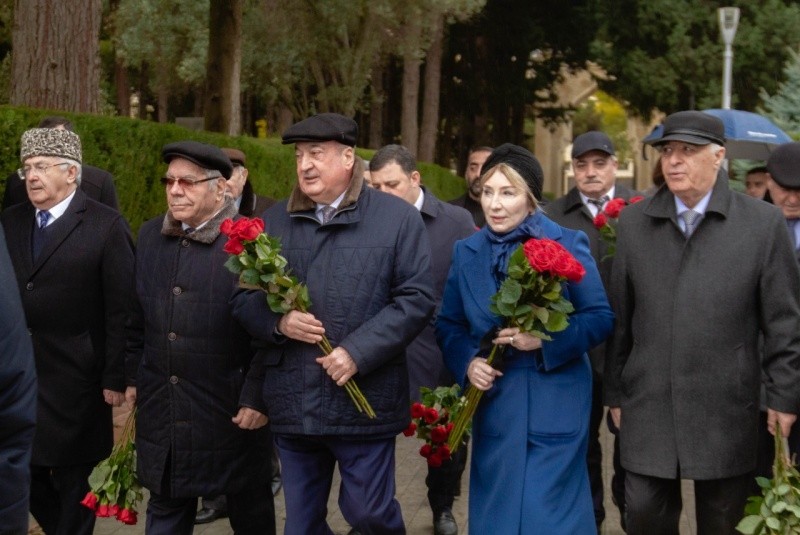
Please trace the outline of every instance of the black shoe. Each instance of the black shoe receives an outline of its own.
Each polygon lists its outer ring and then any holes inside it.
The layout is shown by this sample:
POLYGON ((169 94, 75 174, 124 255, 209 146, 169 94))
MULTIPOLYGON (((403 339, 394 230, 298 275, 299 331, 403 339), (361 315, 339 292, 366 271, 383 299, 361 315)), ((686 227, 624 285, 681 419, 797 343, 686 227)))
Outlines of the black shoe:
POLYGON ((282 484, 281 475, 276 475, 278 476, 273 476, 273 478, 271 482, 271 489, 273 496, 277 496, 280 491, 282 484))
POLYGON ((438 515, 435 515, 434 522, 434 535, 458 535, 458 527, 454 517, 450 509, 445 507, 438 515))
POLYGON ((196 514, 194 524, 201 524, 210 523, 218 519, 222 518, 226 518, 228 515, 227 511, 215 509, 201 508, 196 514))

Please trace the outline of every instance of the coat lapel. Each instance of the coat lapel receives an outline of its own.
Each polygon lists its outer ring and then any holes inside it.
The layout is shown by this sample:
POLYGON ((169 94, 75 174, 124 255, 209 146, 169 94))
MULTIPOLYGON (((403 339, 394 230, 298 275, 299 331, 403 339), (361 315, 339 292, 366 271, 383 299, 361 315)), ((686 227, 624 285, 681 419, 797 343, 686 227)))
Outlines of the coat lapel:
POLYGON ((73 198, 64 214, 51 224, 52 228, 45 244, 39 256, 33 263, 32 275, 36 273, 48 260, 53 253, 60 248, 66 239, 82 221, 86 208, 86 195, 79 189, 77 189, 73 198))

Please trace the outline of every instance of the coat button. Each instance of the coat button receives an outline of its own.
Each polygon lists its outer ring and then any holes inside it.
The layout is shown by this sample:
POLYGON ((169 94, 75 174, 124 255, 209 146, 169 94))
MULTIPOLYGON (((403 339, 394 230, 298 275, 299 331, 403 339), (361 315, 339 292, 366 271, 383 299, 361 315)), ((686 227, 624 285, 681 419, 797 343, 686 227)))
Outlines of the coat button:
POLYGON ((174 375, 170 377, 169 380, 171 384, 177 384, 179 381, 178 377, 174 375))
POLYGON ((188 247, 190 243, 189 240, 185 239, 183 239, 181 243, 182 246, 184 247, 188 247))
POLYGON ((182 293, 182 289, 181 288, 176 286, 172 289, 172 293, 176 296, 180 295, 182 293))
POLYGON ((171 331, 168 335, 168 340, 173 341, 174 341, 178 338, 177 337, 176 333, 172 332, 171 331))
POLYGON ((32 282, 28 282, 26 285, 26 289, 28 290, 32 290, 34 287, 34 283, 32 282))

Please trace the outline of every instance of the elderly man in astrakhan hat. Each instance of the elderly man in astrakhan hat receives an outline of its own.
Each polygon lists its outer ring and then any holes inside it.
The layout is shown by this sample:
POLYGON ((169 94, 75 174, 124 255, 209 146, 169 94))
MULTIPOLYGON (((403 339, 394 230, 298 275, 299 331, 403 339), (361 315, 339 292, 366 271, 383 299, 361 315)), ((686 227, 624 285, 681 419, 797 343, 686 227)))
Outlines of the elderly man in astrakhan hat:
POLYGON ((137 241, 136 264, 137 311, 132 321, 136 335, 126 363, 127 398, 138 405, 137 435, 138 471, 142 484, 150 490, 147 517, 147 534, 192 534, 199 495, 226 495, 231 526, 237 534, 275 534, 274 503, 269 487, 271 438, 268 433, 266 411, 261 395, 263 368, 253 354, 250 337, 232 317, 229 302, 238 278, 223 267, 228 255, 222 250, 226 237, 219 232, 224 219, 237 217, 233 202, 225 194, 225 182, 233 170, 230 160, 219 148, 192 141, 167 144, 161 152, 168 169, 162 179, 169 211, 143 224, 137 241))

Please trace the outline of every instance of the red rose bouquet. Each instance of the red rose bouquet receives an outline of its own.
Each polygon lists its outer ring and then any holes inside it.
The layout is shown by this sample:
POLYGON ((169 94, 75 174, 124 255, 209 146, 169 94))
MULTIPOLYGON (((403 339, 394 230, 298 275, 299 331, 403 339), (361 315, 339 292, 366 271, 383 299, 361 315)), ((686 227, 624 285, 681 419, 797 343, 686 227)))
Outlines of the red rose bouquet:
POLYGON ((142 489, 136 475, 136 455, 134 442, 135 434, 135 408, 127 418, 121 437, 113 448, 110 456, 94 467, 88 479, 91 491, 82 499, 81 504, 93 510, 97 517, 114 517, 119 521, 125 524, 137 524, 136 506, 143 499, 142 489))
MULTIPOLYGON (((562 284, 566 281, 580 282, 586 270, 562 245, 553 240, 531 238, 514 251, 509 260, 508 275, 491 301, 490 311, 506 319, 506 326, 516 327, 543 340, 553 340, 547 333, 562 332, 568 325, 568 315, 574 311, 572 304, 562 296, 562 284)), ((470 385, 466 388, 464 409, 454 419, 454 426, 448 441, 451 451, 456 451, 483 395, 483 391, 470 385)), ((495 345, 487 358, 487 363, 491 365, 504 346, 495 345)))
POLYGON ((607 245, 607 249, 606 258, 614 256, 616 248, 616 232, 617 220, 621 212, 626 206, 640 201, 645 197, 639 196, 634 196, 628 201, 622 198, 615 198, 607 202, 603 210, 596 215, 593 221, 594 225, 599 231, 602 239, 607 245))
MULTIPOLYGON (((266 293, 268 305, 273 312, 285 314, 292 310, 307 312, 311 306, 308 288, 286 269, 288 262, 280 253, 281 249, 280 240, 265 233, 263 220, 259 218, 241 218, 234 222, 230 218, 223 221, 219 230, 229 238, 224 247, 224 251, 232 255, 224 265, 231 271, 239 275, 239 283, 241 287, 261 290, 266 293)), ((353 379, 349 379, 344 387, 358 410, 375 419, 375 412, 353 379)), ((327 356, 334 349, 325 335, 318 345, 327 356)))
POLYGON ((425 387, 421 387, 421 402, 413 403, 411 407, 412 423, 402 432, 406 437, 415 436, 425 441, 419 452, 421 456, 425 457, 429 466, 438 467, 452 455, 448 440, 454 426, 453 420, 458 417, 465 405, 466 401, 458 385, 448 387, 442 386, 432 389, 425 387))

